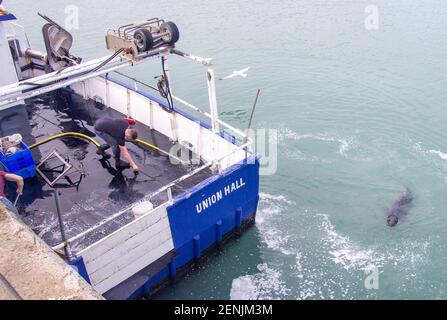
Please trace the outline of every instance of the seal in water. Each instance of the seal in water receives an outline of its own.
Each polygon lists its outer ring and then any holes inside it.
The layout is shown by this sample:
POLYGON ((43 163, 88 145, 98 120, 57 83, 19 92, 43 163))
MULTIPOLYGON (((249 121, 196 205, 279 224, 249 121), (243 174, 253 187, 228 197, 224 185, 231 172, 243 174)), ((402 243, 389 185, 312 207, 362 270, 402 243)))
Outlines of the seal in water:
POLYGON ((402 217, 408 214, 409 209, 411 208, 413 197, 411 192, 407 187, 406 190, 393 204, 390 210, 387 218, 387 222, 388 226, 392 227, 395 226, 402 217))

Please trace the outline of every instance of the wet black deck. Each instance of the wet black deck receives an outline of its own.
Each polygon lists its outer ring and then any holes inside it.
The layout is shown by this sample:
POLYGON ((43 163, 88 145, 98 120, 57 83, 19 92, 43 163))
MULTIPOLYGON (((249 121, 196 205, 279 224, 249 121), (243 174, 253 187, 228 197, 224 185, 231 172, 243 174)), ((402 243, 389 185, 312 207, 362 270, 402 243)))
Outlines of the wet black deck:
MULTIPOLYGON (((72 184, 64 178, 55 186, 60 190, 63 216, 69 237, 76 235, 110 215, 127 208, 133 203, 194 169, 193 166, 173 165, 167 157, 154 150, 142 148, 127 142, 127 147, 140 169, 140 173, 136 177, 129 168, 121 172, 115 169, 113 160, 100 162, 101 157, 96 154, 96 147, 92 144, 76 138, 63 138, 45 144, 33 150, 33 157, 36 163, 51 151, 56 150, 74 166, 69 176, 72 184), (86 174, 80 184, 76 186, 81 174, 86 174)), ((79 132, 95 138, 100 143, 104 142, 94 134, 93 125, 96 119, 104 116, 121 118, 124 116, 94 101, 85 101, 79 96, 63 91, 40 96, 31 100, 24 106, 14 107, 0 112, 0 136, 16 133, 21 133, 26 144, 30 145, 35 142, 62 132, 79 132)), ((35 178, 26 180, 24 192, 18 203, 19 212, 23 220, 42 238, 51 246, 58 244, 61 239, 52 189, 37 173, 35 178)), ((134 219, 130 212, 74 243, 73 249, 77 251, 94 242, 134 219)), ((172 144, 167 137, 142 125, 137 125, 139 137, 165 150, 169 150, 172 144)), ((173 196, 210 176, 210 171, 205 171, 185 181, 178 187, 173 189, 173 196)), ((152 199, 156 206, 167 199, 166 192, 152 199)), ((10 199, 14 199, 14 187, 9 185, 8 194, 10 199)))

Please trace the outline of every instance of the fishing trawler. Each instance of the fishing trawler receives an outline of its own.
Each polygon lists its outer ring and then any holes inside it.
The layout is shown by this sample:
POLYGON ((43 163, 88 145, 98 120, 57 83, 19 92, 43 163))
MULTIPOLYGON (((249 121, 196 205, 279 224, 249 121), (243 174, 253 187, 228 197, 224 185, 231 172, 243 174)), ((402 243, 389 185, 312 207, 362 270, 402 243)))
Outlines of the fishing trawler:
POLYGON ((41 52, 31 48, 24 31, 12 13, 2 10, 0 14, 0 59, 2 66, 0 77, 0 137, 17 137, 17 143, 13 149, 1 149, 0 161, 6 171, 20 175, 25 179, 24 193, 19 196, 9 189, 9 199, 15 199, 21 219, 88 282, 98 292, 108 299, 134 299, 150 295, 184 275, 203 258, 254 223, 259 196, 259 157, 252 150, 252 141, 246 133, 220 120, 218 114, 213 61, 180 51, 177 47, 180 33, 175 23, 156 18, 107 31, 105 45, 112 55, 84 62, 70 52, 73 41, 71 34, 56 22, 42 14, 45 23, 42 29, 45 51, 41 52), (94 124, 97 119, 106 117, 126 119, 138 132, 138 139, 126 144, 139 166, 139 174, 117 168, 111 161, 102 158, 96 151, 103 142, 95 133, 94 124), (208 89, 209 111, 204 110, 173 94, 168 63, 171 56, 202 65, 208 89), (156 84, 146 83, 120 71, 137 65, 161 62, 161 73, 156 84))

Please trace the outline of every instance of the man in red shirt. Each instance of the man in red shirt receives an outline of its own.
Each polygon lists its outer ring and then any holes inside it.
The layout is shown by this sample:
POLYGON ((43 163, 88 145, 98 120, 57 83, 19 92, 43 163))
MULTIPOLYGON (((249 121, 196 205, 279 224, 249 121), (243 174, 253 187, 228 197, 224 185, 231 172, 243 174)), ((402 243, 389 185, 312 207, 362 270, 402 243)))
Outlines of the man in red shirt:
POLYGON ((23 191, 24 182, 22 177, 17 175, 5 172, 0 170, 0 203, 1 203, 6 206, 6 208, 15 213, 18 214, 17 210, 13 204, 5 197, 4 188, 7 180, 8 181, 15 182, 17 185, 17 195, 21 195, 23 191))

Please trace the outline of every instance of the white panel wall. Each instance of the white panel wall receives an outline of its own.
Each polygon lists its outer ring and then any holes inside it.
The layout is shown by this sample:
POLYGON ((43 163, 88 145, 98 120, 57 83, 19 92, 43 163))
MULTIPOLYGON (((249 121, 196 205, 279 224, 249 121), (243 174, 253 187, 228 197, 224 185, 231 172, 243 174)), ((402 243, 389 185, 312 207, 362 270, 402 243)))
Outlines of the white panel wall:
POLYGON ((2 71, 0 77, 0 86, 8 85, 14 83, 18 81, 17 73, 14 64, 6 35, 5 26, 4 22, 0 22, 0 60, 2 63, 2 71))
POLYGON ((98 292, 103 293, 107 291, 158 259, 170 251, 174 249, 173 241, 166 208, 168 204, 164 204, 104 238, 79 253, 79 255, 83 257, 92 285, 98 292))
MULTIPOLYGON (((206 161, 211 161, 213 157, 212 143, 213 133, 196 122, 176 113, 170 113, 157 103, 137 93, 111 81, 106 81, 102 76, 85 81, 85 86, 81 83, 76 84, 71 86, 74 91, 88 98, 94 99, 98 97, 107 105, 127 116, 131 116, 138 121, 158 131, 173 140, 177 137, 180 143, 186 141, 192 144, 194 153, 199 155, 206 161), (173 126, 174 120, 176 124, 177 132, 173 126)), ((237 148, 236 146, 216 134, 216 145, 215 156, 218 158, 237 148)), ((244 159, 245 155, 245 151, 238 151, 227 159, 221 161, 221 167, 224 169, 244 159)))

